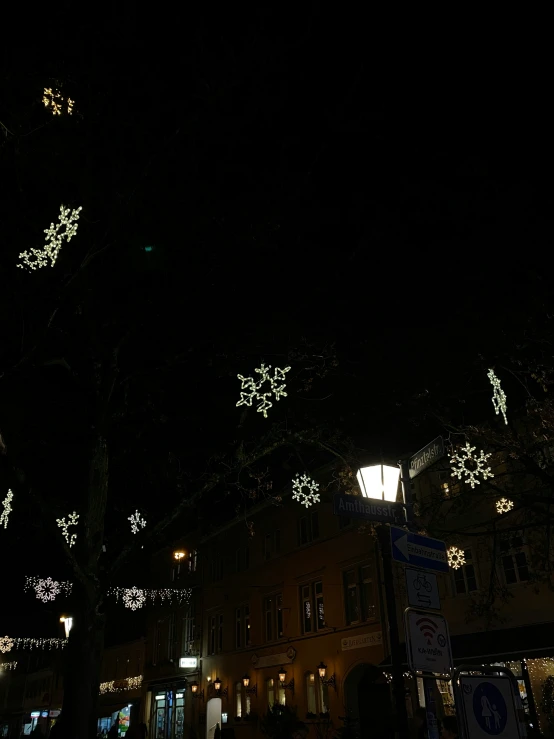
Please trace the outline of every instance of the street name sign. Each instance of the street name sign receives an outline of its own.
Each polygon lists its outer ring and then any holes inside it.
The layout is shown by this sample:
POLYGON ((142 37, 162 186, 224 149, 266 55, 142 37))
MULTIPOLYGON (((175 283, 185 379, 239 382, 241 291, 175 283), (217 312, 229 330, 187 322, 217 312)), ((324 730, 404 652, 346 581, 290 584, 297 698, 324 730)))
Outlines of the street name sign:
POLYGON ((447 573, 449 569, 445 542, 413 533, 397 527, 390 527, 391 534, 392 556, 394 560, 400 563, 447 573))
POLYGON ((403 504, 389 502, 379 499, 374 499, 338 493, 334 495, 333 501, 335 514, 347 517, 356 518, 380 522, 402 524, 405 519, 403 504))
POLYGON ((452 667, 452 659, 450 641, 447 622, 443 615, 407 608, 405 612, 405 625, 406 629, 408 661, 410 668, 414 671, 430 672, 444 674, 449 674, 452 667))
POLYGON ((408 600, 410 606, 435 610, 440 610, 441 606, 436 575, 431 573, 413 569, 406 567, 405 572, 408 600))
POLYGON ((445 450, 443 438, 439 436, 411 457, 409 461, 409 476, 411 480, 436 462, 445 455, 445 450))
MULTIPOLYGON (((519 739, 520 735, 518 719, 511 681, 506 677, 496 677, 485 675, 478 677, 462 675, 460 679, 459 693, 462 697, 462 709, 467 729, 467 736, 473 739, 490 739, 491 735, 499 739, 519 739)), ((461 710, 456 702, 457 711, 461 710)))

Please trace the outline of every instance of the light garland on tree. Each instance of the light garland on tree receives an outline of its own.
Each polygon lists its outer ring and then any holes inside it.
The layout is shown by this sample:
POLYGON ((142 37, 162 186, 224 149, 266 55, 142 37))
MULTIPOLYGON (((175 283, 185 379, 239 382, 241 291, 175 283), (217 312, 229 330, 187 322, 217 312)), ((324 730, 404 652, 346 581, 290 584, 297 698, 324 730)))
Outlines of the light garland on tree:
POLYGON ((66 523, 65 517, 61 519, 56 519, 58 527, 62 528, 62 533, 67 543, 70 548, 75 544, 77 536, 75 532, 70 535, 68 531, 68 526, 78 525, 79 514, 74 512, 68 515, 68 520, 66 523))
POLYGON ((320 502, 320 496, 317 492, 320 485, 304 473, 301 477, 298 472, 292 482, 293 500, 298 500, 301 504, 306 506, 306 508, 316 502, 320 502), (303 488, 307 488, 307 492, 304 492, 303 488))
POLYGON ((107 596, 114 596, 118 602, 120 599, 126 607, 134 611, 140 608, 149 601, 152 606, 159 600, 162 604, 166 602, 175 600, 178 604, 187 603, 190 599, 192 592, 192 588, 171 589, 173 588, 157 589, 143 589, 133 586, 132 588, 114 587, 110 588, 107 592, 107 596))
POLYGON ((66 595, 71 595, 73 584, 68 581, 59 581, 53 580, 50 576, 44 579, 32 576, 26 576, 24 590, 27 591, 31 589, 35 591, 37 599, 41 600, 45 603, 49 601, 54 601, 57 595, 63 592, 66 595))
POLYGON ((472 488, 479 484, 481 480, 477 479, 477 475, 481 476, 483 480, 494 477, 490 467, 486 467, 485 464, 491 455, 490 453, 486 454, 481 449, 479 457, 472 455, 476 448, 467 444, 450 456, 452 475, 450 476, 460 479, 465 476, 464 482, 470 484, 472 488), (468 461, 476 466, 472 469, 467 467, 468 461))
POLYGON ((13 492, 9 489, 5 498, 2 503, 3 507, 3 511, 0 517, 0 527, 3 523, 5 529, 7 528, 8 520, 9 515, 12 510, 11 503, 13 499, 13 492))
POLYGON ((106 682, 100 683, 99 688, 99 694, 102 695, 108 693, 117 693, 132 690, 140 689, 143 681, 143 675, 138 675, 140 676, 131 677, 119 680, 114 680, 106 682))
POLYGON ((273 394, 277 401, 282 397, 286 397, 285 386, 285 374, 292 368, 289 366, 283 369, 275 368, 273 377, 270 376, 271 364, 267 368, 263 362, 260 368, 255 369, 255 372, 261 376, 257 381, 252 377, 245 377, 239 374, 237 376, 241 383, 241 397, 235 406, 245 405, 251 408, 253 400, 257 401, 261 401, 257 408, 257 412, 261 412, 267 419, 267 410, 274 405, 269 399, 273 394), (260 391, 265 382, 269 383, 268 392, 261 393, 260 391))
POLYGON ((514 502, 506 498, 502 498, 496 501, 496 509, 499 514, 508 513, 514 506, 514 502))
POLYGON ((6 662, 0 663, 0 673, 1 671, 10 670, 15 670, 17 666, 18 662, 16 661, 12 661, 10 662, 6 662))
POLYGON ((33 271, 48 266, 49 261, 52 268, 55 264, 65 238, 68 243, 76 233, 78 228, 78 221, 82 206, 76 209, 64 208, 63 203, 60 207, 59 223, 55 224, 51 223, 49 228, 43 231, 46 235, 44 248, 40 249, 32 248, 28 251, 21 252, 19 255, 21 262, 15 266, 33 271), (64 226, 66 230, 60 231, 64 226))
POLYGON ((142 529, 146 526, 146 522, 141 516, 137 509, 134 515, 133 513, 128 519, 131 523, 131 530, 133 534, 137 534, 139 531, 139 525, 142 529))
POLYGON ((506 425, 508 423, 506 414, 507 408, 507 401, 506 396, 501 386, 500 381, 493 370, 494 369, 489 369, 487 375, 493 387, 493 393, 492 400, 496 415, 497 414, 502 413, 506 425))
POLYGON ((74 102, 71 98, 64 99, 59 90, 50 88, 44 88, 42 101, 45 107, 46 108, 50 108, 53 115, 61 115, 63 111, 63 105, 66 101, 67 109, 67 114, 71 115, 73 110, 74 102))
POLYGON ((465 556, 464 551, 455 546, 448 547, 447 553, 448 563, 451 568, 456 570, 466 564, 465 556))
POLYGON ((0 637, 0 652, 4 653, 9 652, 13 649, 17 650, 22 649, 44 648, 47 647, 50 649, 64 648, 67 642, 67 639, 55 638, 24 638, 4 636, 5 637, 0 637))

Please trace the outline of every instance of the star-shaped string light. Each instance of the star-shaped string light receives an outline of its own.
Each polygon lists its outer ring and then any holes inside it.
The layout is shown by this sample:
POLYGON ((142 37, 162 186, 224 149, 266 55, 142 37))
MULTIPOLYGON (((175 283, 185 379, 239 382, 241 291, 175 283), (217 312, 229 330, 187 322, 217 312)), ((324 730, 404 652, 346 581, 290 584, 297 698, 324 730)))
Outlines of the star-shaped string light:
POLYGON ((11 503, 13 499, 13 492, 9 489, 5 498, 2 503, 3 507, 3 511, 0 517, 0 527, 3 523, 5 529, 7 528, 8 520, 9 515, 12 510, 11 503))
POLYGON ((455 546, 451 546, 447 551, 448 565, 453 569, 458 569, 466 564, 465 556, 464 551, 455 546))
POLYGON ((263 362, 260 368, 255 369, 255 373, 259 374, 259 379, 237 375, 238 379, 241 380, 241 397, 236 406, 245 405, 251 408, 253 400, 260 403, 257 407, 257 412, 261 412, 267 419, 267 410, 274 405, 269 399, 273 395, 276 401, 288 395, 285 391, 286 386, 285 379, 285 374, 292 368, 289 366, 283 369, 275 368, 273 376, 270 376, 271 364, 267 368, 263 362), (266 392, 261 392, 263 386, 265 382, 269 383, 266 392))
POLYGON ((500 381, 493 370, 494 369, 489 369, 487 375, 493 387, 493 393, 492 400, 496 415, 497 414, 502 413, 506 425, 508 423, 506 414, 507 410, 507 401, 506 396, 501 386, 500 381))
POLYGON ((293 500, 297 500, 307 508, 315 502, 320 502, 320 496, 317 492, 320 485, 304 473, 301 477, 298 472, 292 482, 293 496, 292 495, 293 500))
POLYGON ((496 509, 499 514, 507 513, 514 508, 514 502, 506 498, 502 498, 496 501, 496 509))
POLYGON ((141 516, 138 510, 127 519, 131 522, 131 530, 133 534, 137 534, 139 531, 139 525, 141 529, 146 526, 146 522, 141 516))
POLYGON ((65 517, 61 519, 56 519, 58 527, 62 528, 62 533, 67 543, 70 548, 74 545, 76 541, 77 535, 76 533, 69 534, 68 529, 69 526, 76 526, 78 522, 79 516, 75 511, 68 516, 68 520, 66 523, 65 517))
POLYGON ((472 488, 481 483, 477 476, 480 475, 483 480, 494 477, 490 467, 485 466, 488 459, 491 455, 490 453, 486 454, 481 449, 479 456, 474 456, 473 453, 476 448, 467 444, 450 456, 451 463, 452 477, 456 477, 460 479, 465 476, 464 482, 470 484, 472 488))

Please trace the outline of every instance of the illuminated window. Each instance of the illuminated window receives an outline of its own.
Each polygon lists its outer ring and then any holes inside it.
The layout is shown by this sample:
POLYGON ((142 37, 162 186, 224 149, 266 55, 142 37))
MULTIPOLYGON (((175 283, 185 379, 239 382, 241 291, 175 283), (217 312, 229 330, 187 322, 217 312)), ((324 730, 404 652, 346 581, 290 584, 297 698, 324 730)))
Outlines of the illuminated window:
POLYGON ((267 701, 270 707, 274 706, 275 700, 275 687, 274 689, 275 682, 274 678, 270 678, 266 680, 267 701))
POLYGON ((242 717, 242 696, 243 686, 242 681, 238 681, 235 685, 235 690, 236 712, 236 717, 242 717))
POLYGON ((306 676, 306 685, 307 707, 307 712, 313 714, 317 714, 316 700, 315 677, 315 673, 308 673, 306 676))
POLYGON ((316 582, 300 586, 302 622, 302 630, 304 634, 311 633, 325 628, 325 617, 322 580, 316 582))

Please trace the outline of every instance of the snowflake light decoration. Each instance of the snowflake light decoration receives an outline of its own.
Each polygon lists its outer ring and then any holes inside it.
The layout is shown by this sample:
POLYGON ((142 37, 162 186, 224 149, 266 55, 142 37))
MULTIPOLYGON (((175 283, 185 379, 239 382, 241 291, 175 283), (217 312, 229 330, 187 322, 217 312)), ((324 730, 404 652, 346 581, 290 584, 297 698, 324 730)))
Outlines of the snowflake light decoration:
POLYGON ((2 653, 6 653, 10 651, 14 646, 14 640, 8 636, 3 636, 5 637, 0 637, 0 650, 2 653))
MULTIPOLYGON (((61 115, 63 108, 64 99, 59 90, 50 88, 44 88, 42 101, 45 107, 51 109, 53 115, 61 115)), ((69 96, 66 101, 67 105, 67 113, 71 116, 74 102, 69 96)))
POLYGON ((67 543, 70 548, 74 545, 76 541, 77 535, 76 533, 69 534, 68 529, 69 526, 77 525, 79 516, 75 511, 68 516, 68 520, 66 523, 65 517, 61 519, 56 519, 58 527, 62 528, 62 533, 67 543))
POLYGON ((146 520, 142 519, 140 514, 137 509, 136 512, 127 518, 131 523, 131 530, 133 534, 137 534, 139 531, 139 526, 143 529, 146 525, 146 520))
POLYGON ((129 593, 136 591, 141 592, 143 599, 141 605, 136 607, 142 607, 142 603, 149 600, 154 605, 158 599, 164 604, 167 600, 171 602, 175 601, 180 605, 189 602, 192 594, 192 588, 175 588, 153 589, 145 589, 117 587, 113 587, 107 590, 107 595, 111 596, 115 596, 116 600, 122 599, 126 607, 132 607, 127 605, 125 601, 129 593))
POLYGON ((320 485, 304 473, 301 477, 297 472, 296 478, 292 480, 293 497, 292 495, 293 500, 297 500, 307 508, 315 502, 320 502, 320 496, 317 492, 320 485), (303 492, 305 487, 308 492, 303 492))
POLYGON ((3 507, 3 511, 0 517, 0 527, 3 523, 5 529, 7 528, 8 520, 9 515, 12 510, 11 503, 13 499, 13 492, 9 489, 5 498, 2 503, 3 507))
POLYGON ((61 589, 58 582, 49 577, 48 578, 39 580, 35 587, 36 597, 43 602, 54 601, 57 595, 61 593, 61 589))
POLYGON ((55 265, 64 240, 68 242, 75 236, 78 228, 78 221, 82 207, 76 209, 64 208, 63 203, 60 207, 59 223, 55 224, 51 223, 49 228, 43 231, 46 235, 44 248, 40 249, 32 248, 28 251, 21 252, 19 255, 21 262, 15 266, 26 269, 33 271, 48 266, 49 259, 51 268, 55 265))
POLYGON ((253 400, 260 403, 257 408, 257 412, 261 412, 267 419, 267 410, 274 405, 269 399, 273 394, 276 400, 287 396, 285 390, 286 386, 285 379, 285 374, 292 368, 289 366, 283 369, 275 368, 273 376, 270 376, 271 364, 267 368, 263 362, 260 367, 254 370, 260 376, 258 380, 252 377, 245 377, 241 375, 237 375, 238 379, 241 380, 241 397, 235 406, 245 405, 251 407, 253 400), (267 392, 260 392, 263 385, 268 381, 267 392))
POLYGON ((146 600, 146 597, 143 590, 137 588, 134 585, 131 589, 126 589, 123 595, 123 601, 126 608, 129 608, 134 611, 141 608, 144 604, 146 600))
POLYGON ((506 498, 502 498, 496 501, 496 509, 499 514, 508 513, 514 506, 514 502, 506 498))
POLYGON ((476 484, 481 484, 477 476, 480 475, 483 480, 494 477, 490 467, 486 467, 485 464, 491 455, 490 453, 486 454, 481 449, 478 457, 473 455, 476 448, 466 443, 465 447, 450 455, 452 475, 450 476, 460 479, 465 476, 464 482, 470 484, 473 489, 476 484), (468 462, 471 463, 472 467, 467 466, 468 462))
POLYGON ((466 563, 464 551, 452 545, 447 551, 448 563, 450 567, 454 569, 458 569, 466 563))
POLYGON ((493 393, 492 400, 495 411, 497 415, 501 412, 503 416, 505 424, 508 423, 506 414, 507 408, 507 401, 506 396, 501 387, 500 381, 492 369, 489 369, 487 375, 493 387, 493 393))

